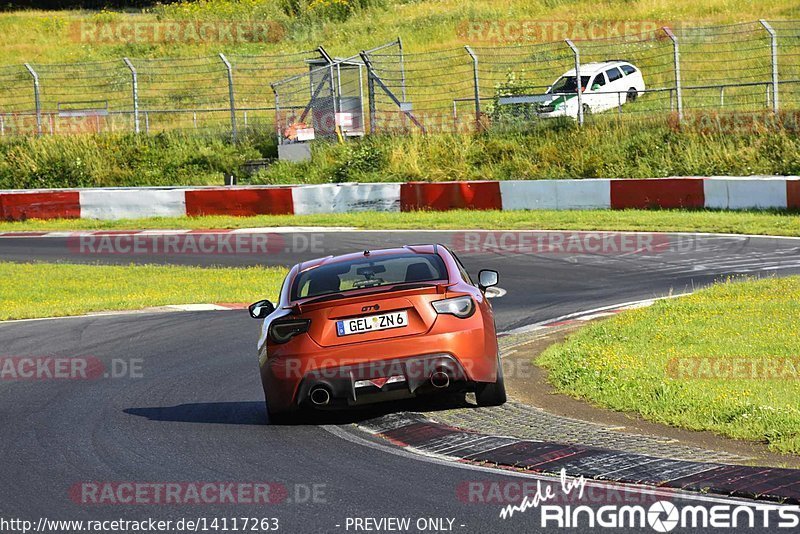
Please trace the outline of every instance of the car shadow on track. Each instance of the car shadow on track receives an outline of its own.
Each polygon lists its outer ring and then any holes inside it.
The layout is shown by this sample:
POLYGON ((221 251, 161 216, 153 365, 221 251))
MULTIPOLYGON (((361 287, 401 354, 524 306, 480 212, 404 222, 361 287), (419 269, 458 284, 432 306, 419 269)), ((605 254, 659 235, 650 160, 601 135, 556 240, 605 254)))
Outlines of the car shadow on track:
POLYGON ((126 414, 144 417, 151 421, 245 425, 264 425, 268 423, 263 402, 209 402, 205 403, 189 403, 174 406, 131 408, 123 410, 126 414))
MULTIPOLYGON (((189 403, 172 406, 128 408, 122 411, 127 414, 146 418, 151 421, 243 425, 270 425, 263 402, 253 401, 221 402, 189 403)), ((475 406, 467 402, 463 394, 455 394, 451 396, 440 396, 435 398, 422 398, 383 404, 377 404, 362 408, 334 411, 308 411, 299 413, 288 425, 339 425, 356 423, 393 413, 406 412, 434 411, 458 408, 470 408, 475 406)))

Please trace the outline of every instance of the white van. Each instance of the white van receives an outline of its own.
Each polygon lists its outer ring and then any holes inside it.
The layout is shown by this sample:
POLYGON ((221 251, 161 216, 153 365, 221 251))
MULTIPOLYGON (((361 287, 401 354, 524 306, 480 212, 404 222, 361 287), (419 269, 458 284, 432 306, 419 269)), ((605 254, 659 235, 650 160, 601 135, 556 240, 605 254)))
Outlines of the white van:
MULTIPOLYGON (((646 90, 641 71, 630 63, 624 61, 614 60, 580 65, 581 85, 581 96, 584 114, 603 112, 635 99, 646 90)), ((544 100, 539 103, 537 108, 539 116, 545 118, 563 116, 578 117, 577 86, 575 68, 564 74, 547 89, 544 100)))

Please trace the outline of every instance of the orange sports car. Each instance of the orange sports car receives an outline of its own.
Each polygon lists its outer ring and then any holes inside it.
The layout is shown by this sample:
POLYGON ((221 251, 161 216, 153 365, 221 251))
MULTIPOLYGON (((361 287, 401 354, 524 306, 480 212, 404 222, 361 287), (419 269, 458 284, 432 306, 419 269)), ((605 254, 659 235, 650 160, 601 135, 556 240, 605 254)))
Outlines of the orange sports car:
POLYGON ((497 271, 480 270, 476 286, 457 257, 443 245, 419 245, 326 257, 294 265, 284 281, 277 305, 264 299, 249 306, 251 317, 264 320, 258 348, 260 372, 271 422, 288 422, 300 408, 342 408, 454 390, 474 391, 478 405, 488 406, 504 404, 506 398, 492 309, 484 291, 498 282, 497 271))

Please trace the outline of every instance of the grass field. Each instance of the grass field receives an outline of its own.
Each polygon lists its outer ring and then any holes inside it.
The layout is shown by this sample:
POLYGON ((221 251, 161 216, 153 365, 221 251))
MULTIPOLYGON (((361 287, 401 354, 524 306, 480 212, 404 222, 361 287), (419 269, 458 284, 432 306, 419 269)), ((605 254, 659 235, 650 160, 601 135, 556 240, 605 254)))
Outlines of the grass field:
POLYGON ((222 138, 194 137, 176 133, 144 136, 114 134, 10 139, 0 142, 0 188, 190 185, 223 185, 226 176, 235 175, 241 184, 266 184, 397 181, 435 181, 481 179, 536 179, 618 177, 642 178, 676 176, 779 174, 800 175, 800 138, 790 130, 742 132, 677 131, 665 125, 624 123, 588 125, 581 129, 570 121, 555 129, 552 124, 524 132, 494 132, 482 135, 454 134, 369 137, 361 141, 344 144, 320 143, 314 146, 314 161, 299 163, 280 162, 251 177, 241 167, 246 160, 275 156, 277 147, 273 134, 251 137, 233 145, 222 138))
POLYGON ((342 0, 329 2, 297 0, 197 0, 153 8, 142 13, 59 11, 25 11, 0 13, 0 63, 84 61, 124 57, 196 56, 219 53, 219 46, 189 43, 88 46, 72 36, 71 24, 78 21, 114 22, 133 15, 142 20, 272 20, 284 25, 287 31, 277 43, 247 43, 235 46, 226 51, 251 54, 310 49, 324 43, 334 55, 349 54, 402 35, 409 49, 420 51, 431 47, 445 48, 464 44, 458 34, 458 23, 471 20, 606 20, 683 21, 701 25, 720 24, 764 18, 792 19, 800 16, 800 6, 790 0, 778 0, 766 3, 749 0, 664 1, 632 0, 621 4, 612 0, 585 2, 573 0, 510 0, 499 4, 480 0, 342 0))
MULTIPOLYGON (((210 131, 191 129, 191 114, 185 114, 189 135, 205 134, 201 139, 176 133, 143 138, 118 133, 100 136, 89 133, 32 139, 0 138, 0 188, 77 186, 221 184, 225 175, 235 174, 242 183, 311 183, 389 180, 517 179, 734 174, 800 174, 800 147, 795 129, 741 128, 736 132, 710 125, 678 131, 666 124, 667 93, 648 95, 627 108, 635 118, 629 123, 615 124, 613 113, 594 118, 580 131, 569 121, 479 135, 382 136, 345 145, 317 144, 313 164, 279 164, 252 178, 240 168, 245 160, 277 156, 272 111, 263 116, 263 129, 233 146, 227 136, 227 82, 215 55, 220 51, 240 57, 312 50, 322 43, 332 55, 344 56, 402 36, 408 61, 409 97, 417 111, 450 120, 452 98, 470 96, 469 82, 422 78, 436 66, 447 71, 449 63, 426 64, 418 54, 434 50, 459 49, 469 40, 462 29, 472 21, 506 22, 626 21, 693 26, 724 24, 765 19, 786 20, 800 18, 800 4, 787 0, 765 3, 744 0, 652 1, 511 0, 500 4, 478 0, 198 0, 151 8, 143 12, 21 11, 0 14, 0 113, 32 109, 31 83, 23 61, 42 66, 41 83, 45 111, 55 112, 57 106, 88 100, 108 103, 112 110, 130 110, 129 74, 119 58, 210 57, 214 67, 188 60, 175 68, 196 69, 182 78, 180 72, 142 71, 142 109, 221 108, 210 131), (203 22, 226 21, 275 21, 285 30, 276 42, 226 43, 181 42, 85 43, 75 36, 76 25, 160 21, 203 22), (101 67, 88 66, 81 72, 43 65, 107 60, 101 67), (638 120, 638 113, 653 105, 660 120, 638 120), (17 70, 1 70, 12 63, 17 70)), ((771 79, 767 34, 756 27, 751 41, 723 44, 724 52, 708 53, 701 42, 695 51, 684 42, 684 85, 771 79)), ((538 68, 537 83, 550 83, 569 66, 544 59, 539 67, 524 53, 504 70, 503 52, 494 68, 482 61, 483 97, 493 97, 509 73, 522 78, 538 68)), ((648 86, 658 87, 672 84, 670 41, 662 39, 653 50, 630 47, 595 52, 647 62, 648 86)), ((269 82, 284 76, 249 68, 236 72, 237 106, 273 106, 269 82)), ((746 100, 760 112, 768 109, 763 86, 725 93, 727 110, 738 109, 736 102, 746 100)), ((781 75, 789 79, 795 76, 800 38, 782 38, 781 75)), ((714 91, 685 91, 686 103, 703 112, 714 109, 721 96, 714 91)), ((788 85, 782 103, 787 110, 798 100, 788 85)), ((481 43, 491 56, 490 46, 518 43, 489 41, 481 43)), ((13 129, 16 118, 9 114, 6 129, 13 129)), ((150 120, 168 122, 169 113, 150 120)), ((306 68, 299 59, 292 72, 306 68)))
POLYGON ((111 266, 32 263, 24 264, 0 262, 0 320, 76 315, 98 311, 139 309, 147 307, 174 304, 203 303, 248 303, 264 298, 275 299, 286 270, 279 268, 204 268, 177 266, 111 266))
POLYGON ((730 437, 766 443, 773 451, 800 454, 800 336, 800 276, 756 281, 728 281, 685 297, 659 301, 650 308, 626 312, 614 318, 586 327, 561 344, 548 348, 537 362, 549 370, 549 378, 560 391, 614 410, 635 413, 649 420, 695 430, 710 430, 730 437))
POLYGON ((703 210, 696 211, 676 210, 603 210, 579 211, 498 211, 453 210, 442 212, 369 212, 332 214, 241 217, 223 216, 165 218, 109 221, 87 219, 31 220, 20 222, 0 222, 0 232, 59 230, 157 229, 221 229, 290 226, 305 226, 352 227, 358 229, 400 229, 413 230, 430 229, 593 230, 642 231, 675 231, 800 236, 800 218, 796 213, 766 212, 734 212, 703 210))

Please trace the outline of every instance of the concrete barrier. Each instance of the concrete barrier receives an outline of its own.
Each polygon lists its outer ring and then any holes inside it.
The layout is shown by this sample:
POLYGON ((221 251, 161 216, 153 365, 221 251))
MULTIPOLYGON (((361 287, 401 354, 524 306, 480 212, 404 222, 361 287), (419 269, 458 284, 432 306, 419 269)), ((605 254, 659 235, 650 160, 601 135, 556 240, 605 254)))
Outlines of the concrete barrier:
POLYGON ((109 220, 137 218, 164 217, 177 217, 186 215, 185 191, 181 189, 154 190, 150 189, 117 189, 111 190, 91 189, 80 191, 81 218, 109 220))
POLYGON ((610 179, 584 179, 582 180, 512 180, 499 182, 503 210, 562 210, 585 209, 607 209, 611 208, 610 193, 610 179))
POLYGON ((548 210, 656 208, 777 209, 800 209, 800 177, 726 177, 647 179, 595 179, 482 181, 460 182, 358 183, 262 187, 126 188, 70 190, 0 191, 0 220, 10 220, 68 218, 116 219, 183 216, 340 213, 366 211, 390 212, 424 210, 442 211, 455 209, 496 210, 548 210))
POLYGON ((292 190, 294 214, 337 213, 367 211, 400 211, 400 183, 375 183, 373 184, 331 184, 304 186, 296 186, 292 190))
POLYGON ((233 188, 185 190, 186 214, 190 216, 215 215, 248 216, 267 214, 292 214, 294 211, 292 193, 292 187, 281 187, 277 188, 233 188))
POLYGON ((699 178, 666 178, 664 179, 638 179, 616 180, 612 181, 610 186, 611 200, 611 208, 616 209, 680 208, 701 208, 705 207, 704 180, 699 178))
POLYGON ((442 211, 456 209, 499 210, 503 208, 499 184, 493 181, 474 181, 470 182, 413 182, 401 184, 401 211, 425 210, 442 211))
POLYGON ((758 178, 740 177, 712 177, 704 179, 703 183, 706 208, 739 210, 744 209, 765 209, 772 208, 787 209, 787 193, 786 178, 762 177, 758 178))
POLYGON ((0 220, 17 221, 31 219, 53 219, 60 218, 69 219, 81 217, 81 210, 80 197, 78 191, 16 192, 0 192, 0 220))

